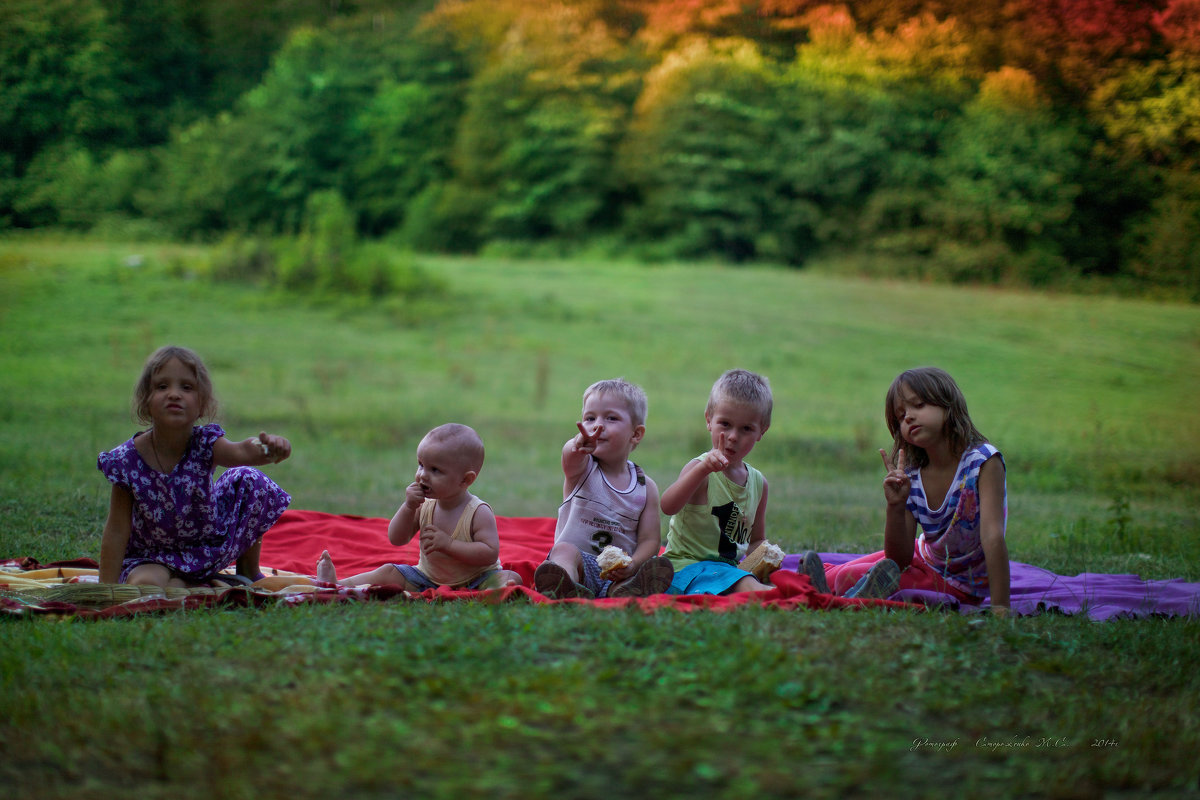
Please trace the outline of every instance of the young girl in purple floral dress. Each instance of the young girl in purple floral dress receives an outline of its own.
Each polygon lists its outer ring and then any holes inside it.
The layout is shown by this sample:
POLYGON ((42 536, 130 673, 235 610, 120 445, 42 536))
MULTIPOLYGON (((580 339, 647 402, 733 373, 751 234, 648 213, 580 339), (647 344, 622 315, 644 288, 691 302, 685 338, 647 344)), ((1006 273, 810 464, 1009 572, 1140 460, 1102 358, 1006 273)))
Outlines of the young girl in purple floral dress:
POLYGON ((292 498, 254 466, 282 461, 291 455, 289 440, 264 433, 237 443, 227 440, 219 424, 195 425, 198 420, 212 415, 216 405, 208 372, 200 358, 190 349, 167 345, 149 356, 135 389, 134 406, 138 422, 151 425, 115 449, 99 454, 97 465, 112 485, 109 511, 101 542, 99 580, 103 583, 124 583, 179 587, 207 585, 217 581, 240 584, 259 577, 258 555, 263 534, 276 522, 292 498), (217 574, 236 561, 238 577, 217 574), (229 468, 213 481, 214 465, 229 468))

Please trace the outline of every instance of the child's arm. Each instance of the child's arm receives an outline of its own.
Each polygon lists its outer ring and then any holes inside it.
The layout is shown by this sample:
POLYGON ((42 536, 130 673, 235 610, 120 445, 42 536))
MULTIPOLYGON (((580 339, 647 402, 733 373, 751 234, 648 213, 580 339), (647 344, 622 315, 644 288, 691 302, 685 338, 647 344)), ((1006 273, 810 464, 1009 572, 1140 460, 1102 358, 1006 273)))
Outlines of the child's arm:
POLYGON ((568 497, 583 477, 588 465, 590 455, 594 452, 596 445, 596 439, 603 430, 603 426, 598 426, 589 433, 581 422, 577 422, 578 434, 567 441, 564 445, 562 453, 562 465, 564 476, 564 500, 568 497))
POLYGON ((279 462, 290 457, 291 447, 289 440, 281 436, 261 432, 259 436, 234 443, 223 437, 219 438, 213 445, 213 459, 215 464, 222 467, 255 466, 279 462))
POLYGON ((663 492, 661 499, 661 508, 663 513, 669 516, 679 513, 686 504, 704 504, 707 500, 707 479, 710 474, 723 471, 729 464, 727 457, 722 452, 724 445, 724 434, 721 434, 719 446, 703 456, 687 463, 674 483, 663 492))
POLYGON ((981 542, 985 556, 990 590, 991 606, 994 613, 1002 616, 1008 614, 1010 598, 1010 567, 1005 535, 1004 499, 1005 495, 1005 468, 1000 458, 994 456, 983 463, 980 470, 978 485, 980 509, 981 542))
POLYGON ((389 523, 388 528, 388 538, 390 543, 397 546, 403 546, 411 540, 418 530, 418 512, 425 499, 424 490, 418 482, 414 482, 407 487, 405 501, 399 508, 389 523))
POLYGON ((763 481, 762 492, 758 506, 755 513, 754 522, 751 529, 751 534, 747 546, 746 554, 751 553, 758 547, 758 545, 766 539, 765 534, 765 516, 767 505, 768 485, 764 476, 763 481))
POLYGON ((113 484, 111 493, 109 513, 103 531, 100 552, 98 579, 100 583, 118 583, 124 558, 131 533, 132 496, 128 489, 113 484))
POLYGON ((464 564, 484 566, 494 563, 499 556, 499 539, 496 518, 491 508, 485 504, 481 504, 476 510, 472 522, 472 542, 456 540, 448 533, 433 526, 428 526, 421 531, 421 548, 426 554, 438 552, 464 564))
POLYGON ((890 461, 885 451, 881 449, 880 453, 885 466, 888 471, 884 479, 884 490, 887 506, 885 519, 884 542, 885 556, 895 562, 901 571, 911 565, 916 534, 916 518, 908 511, 906 503, 911 485, 911 479, 905 471, 905 457, 904 450, 900 451, 895 464, 890 461))
POLYGON ((660 501, 658 489, 654 481, 646 476, 646 504, 641 513, 638 524, 637 541, 635 551, 631 554, 632 562, 614 575, 616 581, 632 576, 640 566, 651 558, 658 555, 661 549, 661 532, 660 501))

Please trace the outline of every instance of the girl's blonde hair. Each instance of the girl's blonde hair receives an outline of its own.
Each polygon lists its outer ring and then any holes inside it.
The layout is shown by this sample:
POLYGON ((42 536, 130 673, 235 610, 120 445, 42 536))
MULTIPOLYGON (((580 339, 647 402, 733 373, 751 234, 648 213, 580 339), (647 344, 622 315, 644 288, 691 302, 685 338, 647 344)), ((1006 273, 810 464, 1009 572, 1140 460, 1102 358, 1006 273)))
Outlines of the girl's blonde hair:
POLYGON ((184 347, 169 345, 161 347, 150 355, 135 386, 133 401, 133 414, 137 421, 143 424, 151 424, 152 420, 149 405, 154 375, 172 359, 177 359, 192 370, 195 376, 198 397, 200 401, 199 418, 210 418, 216 413, 217 405, 208 371, 200 357, 193 351, 184 347))
POLYGON ((946 371, 933 367, 922 367, 908 370, 900 374, 892 383, 888 390, 885 402, 885 421, 893 439, 891 457, 894 464, 902 448, 906 454, 906 466, 919 468, 928 464, 929 458, 925 450, 904 441, 901 434, 901 427, 895 411, 899 401, 902 388, 906 387, 923 402, 946 409, 947 413, 942 435, 948 439, 952 451, 960 455, 969 447, 988 441, 970 420, 965 397, 953 378, 946 371))

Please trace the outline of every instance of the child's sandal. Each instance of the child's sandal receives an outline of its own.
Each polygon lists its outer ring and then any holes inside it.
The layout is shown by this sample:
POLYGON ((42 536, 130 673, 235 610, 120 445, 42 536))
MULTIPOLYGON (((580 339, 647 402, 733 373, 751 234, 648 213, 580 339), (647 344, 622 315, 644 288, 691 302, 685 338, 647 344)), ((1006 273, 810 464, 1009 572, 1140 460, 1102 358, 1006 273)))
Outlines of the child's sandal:
POLYGON ((212 580, 221 582, 229 588, 242 587, 248 587, 255 583, 253 579, 244 575, 233 573, 218 573, 212 580))
POLYGON ((552 599, 560 599, 576 597, 590 598, 594 596, 592 592, 585 587, 575 582, 561 566, 552 562, 545 562, 535 570, 534 579, 536 591, 552 599))

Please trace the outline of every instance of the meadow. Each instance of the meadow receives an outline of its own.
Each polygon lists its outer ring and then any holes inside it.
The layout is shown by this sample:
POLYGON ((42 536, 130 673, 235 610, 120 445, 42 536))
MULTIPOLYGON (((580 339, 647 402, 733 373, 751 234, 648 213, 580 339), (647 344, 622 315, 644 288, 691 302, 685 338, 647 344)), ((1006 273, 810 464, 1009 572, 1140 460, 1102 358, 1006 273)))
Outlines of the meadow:
MULTIPOLYGON (((768 537, 786 548, 865 552, 879 548, 882 526, 883 394, 905 367, 937 363, 959 379, 976 423, 1004 452, 1008 467, 1010 557, 1071 575, 1088 570, 1200 581, 1200 308, 1104 296, 1086 297, 835 277, 818 269, 420 257, 445 292, 413 302, 310 298, 207 279, 211 252, 202 247, 10 238, 0 242, 0 556, 51 560, 97 555, 108 494, 94 458, 131 435, 130 392, 144 357, 160 343, 186 343, 206 357, 221 403, 219 422, 237 438, 266 430, 290 437, 295 457, 270 471, 302 509, 390 517, 412 475, 416 442, 430 426, 455 419, 477 427, 489 450, 476 491, 505 516, 552 516, 560 498, 559 447, 572 433, 583 388, 596 379, 622 375, 645 386, 651 401, 646 438, 634 457, 663 487, 707 444, 702 415, 708 388, 722 370, 738 365, 768 374, 775 393, 774 422, 750 458, 769 478, 768 537)), ((946 785, 1023 796, 1095 796, 1107 790, 1188 796, 1198 785, 1200 620, 1154 619, 1097 624, 1074 618, 972 619, 933 613, 740 611, 722 614, 607 612, 586 608, 410 604, 188 613, 97 623, 4 620, 0 633, 0 781, 43 797, 138 796, 450 796, 478 790, 500 797, 943 795, 946 785)))

